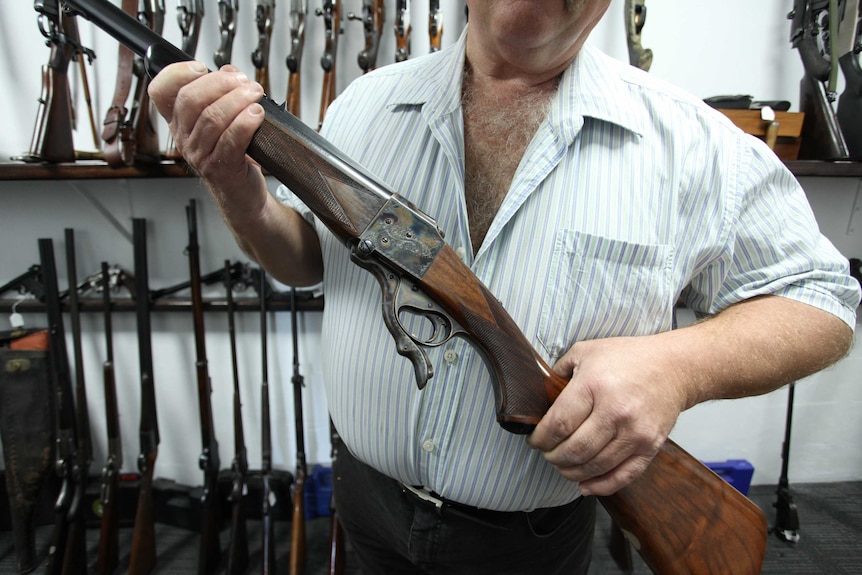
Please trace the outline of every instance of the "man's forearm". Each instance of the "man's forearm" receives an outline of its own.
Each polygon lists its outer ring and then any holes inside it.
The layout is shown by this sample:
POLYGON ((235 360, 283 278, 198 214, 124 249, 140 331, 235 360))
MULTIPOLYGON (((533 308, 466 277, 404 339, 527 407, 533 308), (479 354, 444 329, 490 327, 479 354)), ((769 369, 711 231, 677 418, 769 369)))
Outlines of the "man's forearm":
POLYGON ((671 354, 681 359, 678 368, 687 384, 686 395, 686 408, 708 400, 749 396, 762 394, 821 370, 842 358, 847 353, 852 341, 852 330, 838 317, 812 306, 782 297, 763 296, 740 303, 709 319, 663 335, 678 353, 671 354))

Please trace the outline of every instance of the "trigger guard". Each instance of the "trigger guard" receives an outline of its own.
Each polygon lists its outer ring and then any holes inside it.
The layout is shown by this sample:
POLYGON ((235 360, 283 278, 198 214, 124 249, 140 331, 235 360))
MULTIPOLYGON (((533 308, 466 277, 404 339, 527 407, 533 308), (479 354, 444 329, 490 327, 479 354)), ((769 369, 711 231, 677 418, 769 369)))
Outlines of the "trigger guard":
POLYGON ((403 328, 397 316, 395 301, 401 282, 400 276, 372 259, 367 259, 356 253, 355 247, 350 258, 357 264, 372 273, 378 281, 382 289, 383 295, 382 312, 384 321, 396 344, 397 353, 409 359, 413 366, 417 386, 421 391, 425 387, 429 379, 433 377, 433 366, 425 353, 403 328))

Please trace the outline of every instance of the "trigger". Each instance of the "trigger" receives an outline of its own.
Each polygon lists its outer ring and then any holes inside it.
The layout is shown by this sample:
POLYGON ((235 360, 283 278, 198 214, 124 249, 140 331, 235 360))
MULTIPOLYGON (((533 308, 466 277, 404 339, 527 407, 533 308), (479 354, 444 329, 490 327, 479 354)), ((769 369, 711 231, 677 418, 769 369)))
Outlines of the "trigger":
POLYGON ((424 389, 428 381, 433 375, 433 366, 425 353, 402 327, 397 317, 395 300, 401 280, 399 276, 380 264, 372 258, 368 259, 361 257, 354 249, 351 259, 358 265, 366 269, 374 275, 382 288, 383 294, 382 312, 384 321, 395 341, 397 353, 409 359, 413 365, 416 383, 419 389, 424 389))

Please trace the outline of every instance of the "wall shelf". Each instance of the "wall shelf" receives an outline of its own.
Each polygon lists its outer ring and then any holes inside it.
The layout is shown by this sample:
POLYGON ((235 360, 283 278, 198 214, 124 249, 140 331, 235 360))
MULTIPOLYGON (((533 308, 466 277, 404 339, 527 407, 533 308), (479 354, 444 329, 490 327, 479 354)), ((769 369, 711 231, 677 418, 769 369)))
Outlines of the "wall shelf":
MULTIPOLYGON (((19 313, 46 313, 45 304, 35 299, 0 299, 0 312, 11 312, 13 308, 19 313)), ((192 308, 191 301, 187 298, 167 298, 153 303, 150 309, 154 312, 190 312, 192 308)), ((297 312, 318 312, 323 310, 324 302, 322 297, 309 298, 297 295, 297 312)), ((277 295, 267 301, 267 310, 276 312, 291 311, 290 293, 283 295, 277 295)), ((260 312, 259 298, 234 298, 235 312, 260 312)), ((91 312, 104 312, 104 307, 100 299, 79 299, 79 309, 82 313, 91 312)), ((134 300, 129 298, 119 299, 111 301, 112 312, 136 312, 136 304, 134 300)), ((227 313, 227 302, 225 298, 213 298, 203 300, 203 310, 227 313)), ((64 303, 63 312, 69 312, 69 306, 64 303)))

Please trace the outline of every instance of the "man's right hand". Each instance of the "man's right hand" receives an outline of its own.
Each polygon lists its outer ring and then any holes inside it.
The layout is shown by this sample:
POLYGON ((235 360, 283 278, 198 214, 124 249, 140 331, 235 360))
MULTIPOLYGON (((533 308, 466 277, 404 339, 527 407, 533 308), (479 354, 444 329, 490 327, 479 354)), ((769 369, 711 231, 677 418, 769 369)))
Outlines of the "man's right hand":
POLYGON ((235 66, 225 65, 218 71, 210 73, 201 61, 175 63, 164 68, 149 84, 149 94, 159 112, 167 121, 176 146, 188 164, 204 179, 229 222, 242 228, 242 220, 258 219, 268 198, 260 167, 244 154, 253 135, 265 119, 263 109, 258 103, 264 93, 260 84, 251 80, 235 66))

